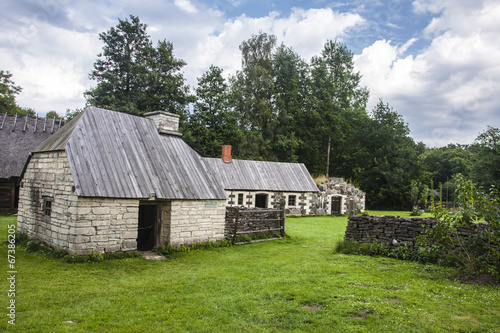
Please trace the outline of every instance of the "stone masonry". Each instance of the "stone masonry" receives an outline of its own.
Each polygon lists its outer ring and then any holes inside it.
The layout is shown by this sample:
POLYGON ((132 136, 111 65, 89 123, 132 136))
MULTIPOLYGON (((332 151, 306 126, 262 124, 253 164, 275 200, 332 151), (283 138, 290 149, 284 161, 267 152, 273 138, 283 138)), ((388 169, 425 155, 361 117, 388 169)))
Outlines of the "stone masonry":
MULTIPOLYGON (((425 229, 437 223, 436 219, 432 218, 404 218, 392 216, 373 216, 365 214, 361 216, 355 216, 349 217, 348 223, 345 234, 345 239, 353 239, 361 243, 380 242, 392 245, 394 240, 400 245, 414 246, 416 237, 424 234, 425 229)), ((476 223, 475 228, 482 230, 488 227, 488 223, 476 223)), ((459 229, 458 232, 465 235, 469 234, 471 230, 459 229)))
POLYGON ((70 253, 81 255, 96 252, 104 252, 127 251, 136 249, 138 208, 139 200, 129 199, 87 198, 78 197, 75 193, 74 183, 65 151, 51 152, 34 154, 26 170, 21 184, 18 217, 18 231, 26 233, 31 239, 36 239, 49 246, 66 250, 70 253), (48 200, 51 204, 50 216, 46 215, 45 205, 48 200))
POLYGON ((173 200, 170 204, 163 207, 163 216, 167 218, 162 220, 162 236, 161 243, 165 243, 169 242, 171 246, 190 245, 196 243, 208 241, 215 241, 224 239, 225 215, 225 200, 173 200))

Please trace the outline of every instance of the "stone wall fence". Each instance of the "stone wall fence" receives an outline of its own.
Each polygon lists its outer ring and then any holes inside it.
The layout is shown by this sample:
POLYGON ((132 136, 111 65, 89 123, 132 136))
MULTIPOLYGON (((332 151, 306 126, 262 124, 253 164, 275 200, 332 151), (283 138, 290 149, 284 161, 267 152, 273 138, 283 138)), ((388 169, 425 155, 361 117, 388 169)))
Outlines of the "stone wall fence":
MULTIPOLYGON (((365 214, 361 216, 353 216, 349 217, 344 239, 352 239, 362 243, 378 242, 395 245, 400 245, 415 246, 415 237, 425 234, 425 229, 432 226, 438 222, 435 218, 406 218, 391 216, 374 216, 365 214)), ((488 223, 474 223, 475 229, 482 230, 488 228, 488 223)), ((465 228, 460 228, 457 232, 462 235, 468 235, 472 231, 465 228)))

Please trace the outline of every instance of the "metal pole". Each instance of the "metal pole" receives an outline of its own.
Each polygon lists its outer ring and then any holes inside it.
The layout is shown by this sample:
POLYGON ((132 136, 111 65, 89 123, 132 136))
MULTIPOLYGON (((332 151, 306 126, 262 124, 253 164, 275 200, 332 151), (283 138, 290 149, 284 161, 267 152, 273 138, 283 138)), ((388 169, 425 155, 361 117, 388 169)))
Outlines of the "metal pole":
POLYGON ((327 156, 327 161, 326 176, 328 179, 329 175, 329 168, 330 154, 331 142, 331 138, 329 135, 328 147, 327 156))

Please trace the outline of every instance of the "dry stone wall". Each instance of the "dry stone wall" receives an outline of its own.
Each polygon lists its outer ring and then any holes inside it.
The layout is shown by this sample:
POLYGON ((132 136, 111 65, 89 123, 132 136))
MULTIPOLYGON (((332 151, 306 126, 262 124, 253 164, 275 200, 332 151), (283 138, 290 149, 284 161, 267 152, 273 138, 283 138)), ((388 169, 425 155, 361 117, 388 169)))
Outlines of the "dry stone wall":
MULTIPOLYGON (((361 243, 380 242, 390 244, 394 244, 394 240, 400 245, 414 246, 416 237, 424 234, 425 229, 432 226, 438 222, 433 218, 404 218, 392 216, 373 216, 365 214, 361 216, 355 216, 349 217, 348 223, 345 234, 345 239, 353 239, 361 243)), ((475 227, 482 230, 489 226, 485 223, 476 223, 475 227)), ((471 231, 464 228, 457 231, 467 236, 471 231)))

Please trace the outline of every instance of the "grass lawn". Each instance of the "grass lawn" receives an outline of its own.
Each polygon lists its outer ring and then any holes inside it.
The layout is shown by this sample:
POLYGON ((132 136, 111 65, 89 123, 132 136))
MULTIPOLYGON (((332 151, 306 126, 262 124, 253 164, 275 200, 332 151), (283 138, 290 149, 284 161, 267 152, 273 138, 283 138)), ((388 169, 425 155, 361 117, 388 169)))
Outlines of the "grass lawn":
MULTIPOLYGON (((0 331, 37 332, 274 332, 282 331, 303 332, 498 332, 500 328, 500 287, 465 285, 453 279, 454 270, 428 265, 423 265, 389 259, 334 254, 334 244, 344 236, 347 217, 287 218, 287 232, 290 238, 277 241, 177 254, 163 261, 147 261, 141 258, 105 261, 100 263, 70 264, 57 260, 45 258, 42 253, 29 253, 20 248, 16 248, 16 327, 7 324, 8 282, 4 277, 1 301, 0 331)), ((16 222, 14 217, 0 216, 0 239, 6 239, 7 225, 16 222)), ((0 247, 3 260, 3 276, 7 276, 7 247, 4 241, 0 247)))

